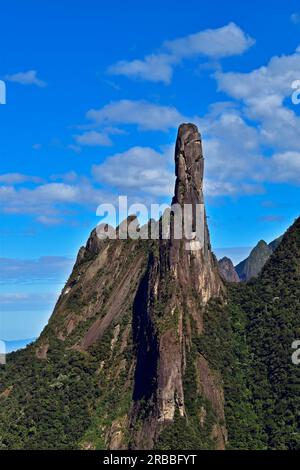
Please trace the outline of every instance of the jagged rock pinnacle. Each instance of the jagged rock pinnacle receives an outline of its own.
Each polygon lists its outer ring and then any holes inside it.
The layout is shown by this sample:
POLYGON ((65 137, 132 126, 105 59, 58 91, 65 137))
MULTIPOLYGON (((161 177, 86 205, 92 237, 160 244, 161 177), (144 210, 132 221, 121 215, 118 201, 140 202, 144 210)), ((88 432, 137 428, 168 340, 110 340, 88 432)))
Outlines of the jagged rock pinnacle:
POLYGON ((178 132, 175 149, 175 171, 176 175, 175 192, 173 200, 173 203, 186 204, 196 204, 203 203, 203 196, 202 192, 203 182, 203 174, 204 162, 201 141, 201 137, 196 125, 188 123, 189 124, 181 124, 178 130, 178 132))
MULTIPOLYGON (((184 210, 182 219, 185 239, 187 226, 191 235, 197 232, 197 236, 191 242, 191 237, 187 240, 189 247, 201 245, 206 258, 210 249, 209 237, 204 206, 203 187, 204 159, 202 149, 201 136, 196 125, 189 123, 184 123, 179 126, 175 148, 175 170, 176 178, 174 196, 172 201, 172 205, 179 204, 182 208, 189 205, 190 209, 189 218, 184 210)), ((170 265, 179 262, 180 258, 180 241, 175 239, 174 235, 174 229, 171 222, 171 238, 170 265)))

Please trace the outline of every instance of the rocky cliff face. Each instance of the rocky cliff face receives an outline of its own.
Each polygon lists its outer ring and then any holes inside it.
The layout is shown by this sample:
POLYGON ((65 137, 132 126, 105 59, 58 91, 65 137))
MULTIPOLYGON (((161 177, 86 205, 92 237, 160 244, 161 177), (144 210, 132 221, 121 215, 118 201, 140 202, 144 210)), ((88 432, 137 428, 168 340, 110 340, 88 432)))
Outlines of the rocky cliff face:
MULTIPOLYGON (((183 215, 181 223, 184 232, 185 218, 190 217, 192 234, 183 235, 182 239, 175 238, 175 214, 171 212, 170 239, 148 240, 100 240, 94 229, 85 247, 80 249, 73 271, 58 301, 48 327, 39 340, 36 354, 41 358, 46 358, 50 331, 70 347, 80 351, 86 351, 97 348, 105 336, 113 331, 111 349, 127 351, 132 336, 134 353, 131 363, 120 359, 128 373, 127 388, 133 390, 132 400, 126 414, 111 423, 111 427, 106 429, 105 441, 108 448, 122 448, 129 445, 134 448, 153 448, 165 427, 173 423, 177 412, 181 418, 187 419, 183 381, 187 365, 191 361, 197 370, 198 380, 194 385, 205 399, 210 402, 216 416, 216 421, 210 433, 218 448, 225 448, 225 430, 220 423, 224 421, 222 390, 221 382, 214 375, 204 357, 190 357, 193 336, 200 336, 203 331, 203 312, 208 301, 213 297, 223 297, 225 288, 219 274, 217 262, 211 250, 209 235, 203 203, 203 159, 201 137, 195 125, 185 123, 179 127, 175 151, 176 184, 172 205, 179 205, 182 210, 187 203, 190 208, 189 214, 183 215), (123 329, 122 322, 131 317, 132 322, 123 329), (196 232, 198 210, 203 212, 196 232), (129 442, 125 442, 125 434, 130 435, 129 442)), ((115 368, 116 379, 121 373, 116 363, 107 371, 104 359, 101 372, 108 381, 112 381, 110 376, 115 368)), ((206 412, 202 405, 202 421, 206 412)))
MULTIPOLYGON (((210 243, 202 192, 204 162, 200 134, 194 124, 184 124, 179 127, 175 151, 176 183, 172 206, 182 209, 188 204, 190 210, 179 221, 182 229, 189 220, 191 230, 178 239, 175 213, 173 208, 170 215, 169 238, 163 238, 162 222, 143 226, 140 231, 161 230, 157 240, 121 239, 120 234, 124 227, 119 227, 116 240, 100 239, 94 229, 85 246, 80 249, 72 272, 60 296, 47 326, 36 343, 17 355, 16 364, 24 359, 25 386, 20 391, 20 404, 14 393, 19 393, 19 387, 12 393, 13 413, 21 413, 22 393, 33 401, 33 409, 39 409, 39 402, 47 407, 50 401, 59 412, 54 418, 55 423, 45 421, 42 409, 36 424, 36 435, 18 443, 18 447, 41 446, 48 448, 64 448, 68 446, 91 449, 96 448, 120 449, 185 448, 224 448, 226 440, 223 387, 221 377, 196 345, 204 333, 204 316, 206 308, 211 299, 224 300, 225 290, 210 243), (31 382, 32 370, 39 370, 47 364, 45 377, 31 382), (78 421, 76 413, 83 417, 80 426, 71 424, 78 421), (184 430, 186 436, 179 444, 176 440, 184 430), (48 430, 56 428, 55 436, 48 430), (42 392, 49 389, 46 399, 42 392)), ((24 433, 34 418, 29 410, 22 415, 24 433)), ((16 436, 13 432, 7 434, 5 446, 11 446, 16 436)), ((18 372, 13 363, 8 382, 13 383, 13 371, 18 372)), ((135 217, 130 217, 128 222, 138 223, 135 217)), ((3 411, 5 417, 12 418, 3 411)))
POLYGON ((224 257, 218 261, 219 270, 222 277, 225 281, 230 282, 239 282, 240 280, 239 276, 236 271, 232 262, 230 258, 226 257, 224 257))
MULTIPOLYGON (((142 378, 143 374, 139 375, 139 370, 144 371, 151 359, 155 361, 145 382, 154 384, 151 394, 146 390, 138 396, 137 403, 133 406, 132 422, 139 418, 139 400, 151 400, 151 411, 142 424, 134 444, 137 448, 146 447, 153 447, 162 429, 174 421, 175 413, 182 417, 186 417, 185 397, 183 382, 192 344, 192 335, 201 335, 203 328, 203 311, 208 301, 213 297, 221 297, 225 291, 219 274, 216 260, 211 250, 205 212, 200 231, 203 235, 201 242, 195 234, 194 239, 175 239, 173 218, 171 221, 171 240, 161 240, 149 256, 142 296, 138 300, 137 313, 138 347, 136 383, 142 378), (147 331, 143 328, 146 323, 147 331)), ((192 226, 196 225, 196 217, 197 205, 203 204, 203 160, 201 138, 196 126, 189 124, 182 124, 179 129, 176 143, 175 156, 176 176, 175 193, 172 204, 178 204, 183 208, 185 204, 191 204, 192 226)), ((224 419, 222 412, 222 398, 217 406, 212 405, 218 418, 215 430, 217 444, 220 448, 224 447, 224 433, 218 423, 224 419)), ((210 387, 222 395, 221 384, 211 377, 206 379, 210 382, 210 387)), ((210 402, 212 397, 208 387, 204 389, 204 394, 210 402)), ((206 371, 209 375, 209 365, 206 363, 206 371)), ((200 366, 195 363, 196 369, 203 370, 200 366)), ((205 359, 198 357, 199 364, 205 359)), ((204 385, 200 379, 199 387, 204 385)))

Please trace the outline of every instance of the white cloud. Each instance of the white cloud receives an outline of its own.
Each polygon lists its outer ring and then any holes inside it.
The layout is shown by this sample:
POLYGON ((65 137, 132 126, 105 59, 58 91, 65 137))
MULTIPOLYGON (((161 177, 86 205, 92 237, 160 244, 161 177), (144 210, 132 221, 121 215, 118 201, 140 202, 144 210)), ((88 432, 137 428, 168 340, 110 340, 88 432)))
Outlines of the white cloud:
POLYGON ((59 215, 64 213, 64 207, 71 205, 79 205, 88 207, 92 209, 96 209, 97 205, 108 200, 113 200, 113 197, 102 190, 92 185, 88 180, 82 179, 75 184, 57 183, 48 183, 31 188, 26 188, 22 187, 18 189, 12 186, 0 186, 0 195, 1 211, 9 214, 30 214, 36 216, 38 221, 44 224, 48 222, 48 224, 58 222, 59 215))
POLYGON ((141 60, 137 59, 132 61, 120 61, 110 67, 108 71, 112 74, 117 75, 124 75, 130 78, 138 78, 155 82, 161 82, 170 83, 173 73, 173 66, 177 61, 175 58, 167 54, 152 54, 147 56, 141 60))
POLYGON ((300 119, 296 113, 296 106, 293 110, 287 106, 284 100, 288 99, 291 100, 292 92, 292 84, 295 80, 300 78, 300 49, 298 48, 294 54, 272 57, 267 65, 254 70, 248 73, 244 73, 228 72, 229 73, 217 72, 215 75, 218 83, 219 89, 227 93, 233 98, 242 102, 245 107, 245 116, 255 122, 259 124, 260 136, 261 143, 273 146, 280 149, 291 150, 300 150, 300 144, 299 138, 300 130, 300 119))
POLYGON ((235 55, 239 55, 243 53, 254 44, 254 40, 248 35, 243 32, 235 23, 232 22, 223 27, 215 29, 209 29, 172 41, 167 41, 164 43, 164 47, 171 52, 172 55, 178 58, 186 58, 201 55, 207 56, 211 58, 218 58, 235 55))
POLYGON ((275 56, 271 58, 268 64, 252 71, 248 73, 244 73, 228 72, 230 73, 217 72, 216 76, 220 89, 228 93, 235 98, 247 100, 251 99, 255 96, 262 97, 273 95, 282 97, 291 96, 291 86, 293 81, 299 78, 300 68, 300 50, 297 49, 295 53, 290 55, 275 56))
POLYGON ((37 221, 44 225, 49 226, 53 226, 62 224, 64 222, 61 218, 55 217, 51 217, 44 215, 42 215, 37 217, 37 221))
POLYGON ((0 174, 0 183, 9 184, 18 184, 26 182, 34 182, 36 183, 41 181, 41 177, 31 176, 26 175, 19 173, 7 173, 5 174, 0 174))
MULTIPOLYGON (((260 194, 264 192, 263 183, 284 183, 300 185, 300 152, 295 150, 278 151, 278 146, 274 142, 283 138, 287 131, 276 126, 272 129, 279 134, 273 141, 273 147, 268 157, 263 154, 263 147, 266 140, 262 135, 260 128, 246 122, 238 110, 222 108, 219 114, 214 110, 198 121, 199 128, 203 129, 204 141, 205 169, 205 193, 209 196, 216 196, 240 194, 260 194)), ((290 138, 284 146, 293 148, 299 134, 292 127, 290 138)))
POLYGON ((60 180, 67 183, 73 183, 77 181, 78 181, 79 178, 76 172, 71 170, 69 172, 61 174, 54 174, 50 176, 50 179, 54 181, 60 180))
MULTIPOLYGON (((288 107, 286 101, 292 93, 291 85, 300 72, 300 48, 293 54, 272 58, 267 65, 246 73, 222 72, 215 74, 219 89, 227 93, 232 101, 215 103, 204 117, 188 118, 173 106, 162 106, 146 101, 123 100, 110 103, 99 109, 92 109, 86 114, 91 123, 82 129, 78 144, 99 145, 103 135, 108 136, 125 131, 113 126, 120 125, 134 125, 143 130, 167 130, 176 128, 182 121, 195 121, 202 133, 205 159, 205 194, 212 197, 219 196, 262 193, 264 182, 300 184, 300 119, 296 113, 298 109, 288 107), (263 155, 266 145, 268 149, 268 156, 263 155)), ((36 182, 32 178, 16 173, 1 175, 0 199, 5 212, 34 214, 42 224, 60 223, 61 209, 74 204, 94 208, 102 202, 112 201, 115 197, 98 187, 102 184, 121 194, 128 194, 131 198, 146 200, 172 196, 174 185, 174 165, 172 151, 157 151, 150 147, 133 147, 126 151, 109 156, 104 162, 92 168, 92 179, 80 178, 72 172, 68 175, 60 175, 59 181, 40 184, 30 188, 13 186, 27 181, 36 182)))
POLYGON ((108 135, 104 133, 95 131, 88 131, 84 133, 83 134, 74 136, 74 138, 77 144, 84 146, 108 146, 112 145, 112 142, 108 135))
POLYGON ((300 48, 294 54, 271 58, 267 65, 246 73, 227 72, 219 72, 215 74, 220 90, 225 91, 242 110, 226 108, 221 109, 219 118, 215 112, 213 119, 207 120, 207 115, 201 123, 210 139, 206 148, 211 160, 207 161, 207 170, 209 175, 218 173, 218 163, 223 180, 233 182, 236 177, 246 179, 248 174, 253 181, 260 182, 286 183, 300 185, 300 118, 297 114, 297 107, 291 108, 286 101, 290 99, 293 90, 291 86, 294 80, 300 77, 300 48), (264 146, 269 149, 269 156, 264 158, 263 153, 264 146), (226 154, 231 156, 226 165, 226 154), (231 129, 230 121, 233 125, 231 129))
POLYGON ((203 139, 203 148, 205 160, 205 177, 204 184, 205 194, 210 197, 223 196, 231 196, 241 194, 259 194, 263 192, 262 181, 258 177, 264 164, 264 159, 260 152, 259 143, 259 135, 257 130, 246 123, 238 110, 230 103, 215 103, 205 117, 196 119, 197 124, 202 133, 203 139))
POLYGON ((89 129, 81 134, 74 135, 73 137, 75 140, 76 144, 69 145, 69 149, 70 148, 75 151, 81 151, 81 146, 88 146, 92 147, 103 146, 112 146, 112 141, 111 136, 118 135, 123 135, 127 133, 126 131, 117 127, 109 126, 102 127, 101 131, 92 129, 99 126, 97 122, 92 123, 87 124, 77 127, 82 130, 89 129))
POLYGON ((197 33, 173 40, 164 42, 161 47, 159 52, 147 55, 142 59, 138 59, 131 61, 122 60, 108 68, 108 72, 117 75, 124 75, 130 78, 139 78, 155 82, 159 82, 170 83, 175 65, 179 64, 182 60, 202 56, 217 59, 224 57, 241 54, 254 44, 254 40, 242 31, 236 24, 232 22, 222 28, 204 30, 197 33))
POLYGON ((276 182, 294 183, 300 185, 300 152, 291 151, 287 151, 282 153, 275 153, 272 157, 270 161, 270 165, 271 170, 269 174, 272 180, 276 182))
POLYGON ((46 82, 38 78, 37 73, 37 71, 33 70, 32 70, 25 72, 21 72, 5 76, 5 80, 25 85, 35 85, 40 87, 44 87, 48 84, 46 82))
POLYGON ((138 195, 146 193, 155 196, 171 196, 174 188, 174 171, 169 170, 169 159, 168 150, 164 153, 160 153, 149 147, 133 147, 124 152, 116 154, 106 159, 104 163, 100 165, 94 165, 92 170, 94 178, 100 182, 108 184, 112 186, 121 194, 134 193, 138 195))
POLYGON ((143 130, 167 130, 171 128, 176 128, 179 124, 185 120, 185 117, 172 106, 163 106, 155 104, 142 100, 137 101, 131 100, 121 100, 119 101, 112 102, 99 109, 91 109, 87 114, 87 118, 99 125, 114 124, 133 124, 137 125, 143 130))

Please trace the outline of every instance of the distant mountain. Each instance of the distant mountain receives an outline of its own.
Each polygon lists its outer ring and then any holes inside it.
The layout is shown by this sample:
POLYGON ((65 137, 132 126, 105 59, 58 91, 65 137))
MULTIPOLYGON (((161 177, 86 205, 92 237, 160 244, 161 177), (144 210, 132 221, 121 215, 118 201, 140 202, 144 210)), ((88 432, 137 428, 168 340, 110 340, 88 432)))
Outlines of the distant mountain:
POLYGON ((219 270, 221 275, 225 281, 230 282, 239 282, 240 280, 239 276, 236 271, 232 262, 230 258, 226 257, 224 257, 218 261, 219 270))
POLYGON ((260 240, 256 246, 253 249, 248 257, 237 265, 235 269, 241 281, 247 281, 253 278, 258 276, 267 261, 272 254, 279 245, 283 237, 281 236, 268 244, 264 240, 260 240))

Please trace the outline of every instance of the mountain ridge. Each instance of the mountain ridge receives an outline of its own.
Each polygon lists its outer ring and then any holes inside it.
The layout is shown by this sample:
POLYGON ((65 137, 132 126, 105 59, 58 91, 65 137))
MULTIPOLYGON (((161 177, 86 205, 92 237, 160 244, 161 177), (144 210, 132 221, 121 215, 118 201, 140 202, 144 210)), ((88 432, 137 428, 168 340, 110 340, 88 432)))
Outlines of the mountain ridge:
POLYGON ((236 265, 235 269, 241 281, 248 281, 252 278, 258 276, 267 261, 272 254, 277 248, 283 239, 283 234, 268 244, 264 240, 260 240, 257 244, 251 251, 248 257, 236 265))
MULTIPOLYGON (((172 203, 181 206, 190 203, 193 239, 186 236, 179 240, 175 236, 175 217, 170 213, 170 238, 164 239, 161 235, 162 218, 156 226, 160 234, 157 240, 120 239, 121 223, 115 239, 100 239, 95 228, 84 246, 80 248, 71 274, 57 302, 48 324, 38 339, 24 350, 8 354, 6 366, 0 366, 0 449, 151 449, 170 450, 215 449, 297 449, 300 444, 298 437, 299 423, 297 412, 299 408, 298 371, 290 361, 291 342, 299 330, 300 266, 300 217, 296 220, 266 263, 258 277, 247 283, 225 283, 220 275, 217 260, 212 252, 205 210, 201 224, 203 238, 195 231, 197 207, 204 207, 203 186, 204 163, 200 133, 194 124, 184 124, 179 127, 175 149, 175 189, 172 203)), ((134 216, 129 216, 129 221, 136 221, 134 216)), ((151 228, 149 222, 142 230, 151 228)))

